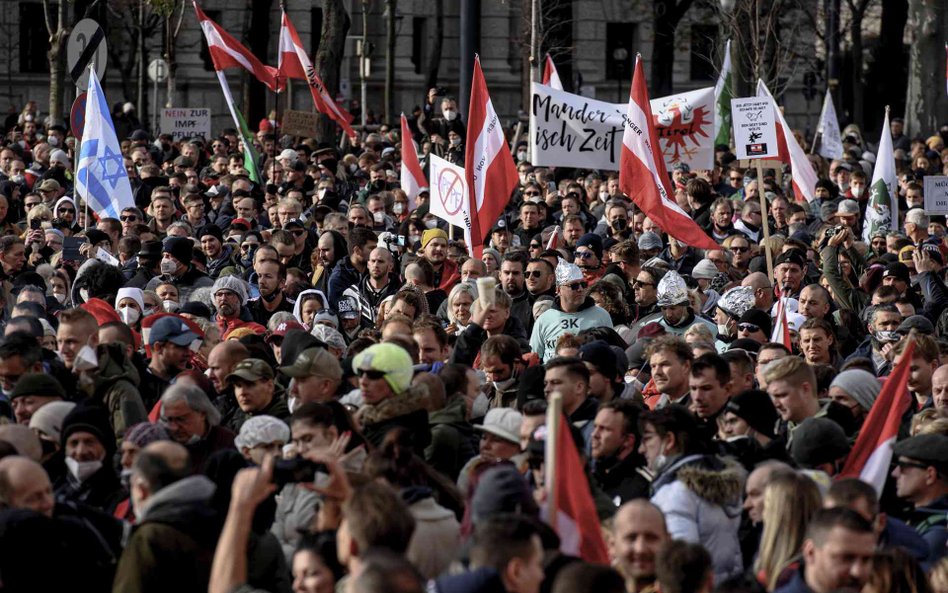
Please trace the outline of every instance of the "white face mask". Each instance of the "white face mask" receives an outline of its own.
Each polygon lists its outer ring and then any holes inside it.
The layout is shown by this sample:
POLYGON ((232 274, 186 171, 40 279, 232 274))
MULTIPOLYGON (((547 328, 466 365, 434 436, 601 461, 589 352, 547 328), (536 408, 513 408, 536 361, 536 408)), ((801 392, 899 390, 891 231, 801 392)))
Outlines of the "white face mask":
POLYGON ((454 121, 457 117, 457 112, 453 110, 444 110, 443 113, 445 119, 449 121, 454 121))
POLYGON ((131 325, 137 322, 140 317, 141 313, 135 308, 130 306, 122 307, 118 312, 123 322, 128 325, 131 325))
POLYGON ((163 300, 162 303, 165 312, 175 312, 179 309, 179 305, 177 302, 170 300, 163 300))
POLYGON ((81 462, 69 457, 65 457, 65 462, 69 471, 79 482, 83 482, 97 472, 103 465, 102 460, 81 462))
POLYGON ((56 136, 51 136, 47 138, 47 142, 50 146, 54 147, 58 147, 60 145, 59 138, 56 136))
POLYGON ((451 139, 450 140, 450 144, 455 147, 459 146, 461 144, 461 140, 459 137, 455 137, 451 139))
POLYGON ((383 223, 385 219, 385 215, 383 211, 378 211, 373 213, 373 219, 376 224, 381 224, 383 223))
POLYGON ((96 351, 92 347, 87 344, 78 351, 73 362, 73 369, 76 371, 82 371, 94 369, 97 369, 99 365, 96 351))
POLYGON ((437 227, 437 220, 433 219, 430 219, 425 221, 425 227, 429 229, 433 229, 437 227))
POLYGON ((174 274, 177 270, 178 266, 175 262, 169 259, 163 259, 160 264, 160 273, 164 275, 170 275, 174 274))
POLYGON ((850 186, 850 184, 847 180, 847 182, 841 182, 839 185, 841 191, 844 192, 848 191, 850 186))
POLYGON ((517 160, 520 161, 525 161, 527 158, 527 152, 525 151, 518 151, 517 154, 517 160))
POLYGON ((65 303, 66 299, 66 294, 62 293, 53 293, 53 297, 61 304, 65 303))
POLYGON ((405 209, 405 205, 401 202, 397 202, 393 204, 393 211, 394 213, 399 215, 403 213, 405 209))
POLYGON ((724 336, 729 336, 730 334, 728 326, 728 324, 717 324, 717 330, 719 335, 724 336))
POLYGON ((143 312, 142 317, 147 317, 154 314, 156 310, 154 309, 156 308, 146 308, 143 312))
POLYGON ((860 187, 852 187, 851 190, 852 195, 857 198, 862 196, 864 193, 865 188, 862 186, 858 186, 860 187))

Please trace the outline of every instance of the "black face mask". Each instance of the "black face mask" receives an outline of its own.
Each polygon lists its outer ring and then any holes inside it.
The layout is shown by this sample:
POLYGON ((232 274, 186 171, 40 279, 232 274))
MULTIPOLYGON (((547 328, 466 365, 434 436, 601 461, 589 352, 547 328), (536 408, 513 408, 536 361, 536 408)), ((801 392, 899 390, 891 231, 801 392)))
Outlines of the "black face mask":
POLYGON ((369 184, 369 190, 374 192, 385 191, 387 188, 387 183, 383 181, 374 181, 369 184))
POLYGON ((616 231, 620 232, 626 230, 627 226, 627 220, 623 218, 615 219, 612 223, 612 228, 616 231))

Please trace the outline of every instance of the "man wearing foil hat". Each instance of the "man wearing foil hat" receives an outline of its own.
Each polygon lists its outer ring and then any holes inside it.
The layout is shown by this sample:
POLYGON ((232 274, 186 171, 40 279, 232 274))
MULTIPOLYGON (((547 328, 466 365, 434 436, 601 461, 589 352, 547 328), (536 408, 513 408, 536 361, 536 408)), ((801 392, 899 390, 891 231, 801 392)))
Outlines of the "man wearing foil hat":
POLYGON ((683 335, 691 327, 698 324, 702 324, 708 327, 713 335, 716 331, 713 323, 707 319, 697 316, 692 308, 688 290, 684 280, 676 271, 672 270, 665 274, 659 282, 657 288, 657 305, 660 311, 640 320, 632 330, 637 334, 640 329, 650 323, 657 323, 664 328, 666 333, 674 335, 683 335))
POLYGON ((717 338, 723 344, 728 344, 736 338, 738 333, 738 325, 742 316, 749 310, 754 308, 756 300, 754 288, 747 286, 741 286, 729 289, 718 301, 715 316, 717 338))
POLYGON ((560 259, 555 271, 557 298, 551 309, 542 314, 535 322, 530 340, 530 347, 544 363, 555 356, 556 343, 560 336, 567 333, 577 335, 581 330, 602 327, 613 328, 610 314, 595 304, 586 294, 587 284, 582 271, 578 266, 560 259))

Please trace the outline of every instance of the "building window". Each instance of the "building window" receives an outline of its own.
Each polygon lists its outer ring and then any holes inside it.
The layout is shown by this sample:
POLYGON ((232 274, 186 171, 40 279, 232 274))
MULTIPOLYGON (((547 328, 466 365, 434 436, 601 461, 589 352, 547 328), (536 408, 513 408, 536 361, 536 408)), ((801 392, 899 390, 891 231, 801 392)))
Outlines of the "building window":
POLYGON ((412 22, 412 50, 411 59, 414 66, 414 70, 416 74, 421 74, 426 66, 426 61, 428 36, 427 17, 413 17, 412 22))
POLYGON ((42 4, 37 2, 20 3, 19 8, 19 69, 21 73, 49 73, 49 68, 47 53, 49 49, 49 35, 45 25, 45 18, 42 4))
POLYGON ((717 75, 713 61, 719 30, 718 25, 692 24, 691 32, 690 78, 694 80, 709 81, 716 80, 717 75))

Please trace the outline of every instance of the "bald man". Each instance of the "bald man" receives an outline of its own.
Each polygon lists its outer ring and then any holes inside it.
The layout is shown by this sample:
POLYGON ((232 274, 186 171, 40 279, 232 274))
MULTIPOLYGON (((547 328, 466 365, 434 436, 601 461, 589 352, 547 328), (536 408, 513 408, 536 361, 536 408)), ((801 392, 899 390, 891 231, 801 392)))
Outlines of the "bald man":
POLYGON ((208 375, 216 392, 221 395, 227 388, 225 379, 231 372, 238 362, 250 357, 249 351, 244 344, 233 340, 227 340, 220 343, 213 348, 208 356, 208 375))
POLYGON ((741 286, 748 286, 754 288, 755 302, 755 308, 765 311, 770 311, 774 301, 773 286, 766 274, 759 272, 754 272, 745 277, 741 282, 741 286))
POLYGON ((948 409, 948 365, 944 365, 937 368, 933 374, 932 379, 932 387, 933 403, 935 408, 940 411, 948 409))
POLYGON ((659 551, 670 539, 663 513, 658 507, 645 499, 636 499, 625 504, 618 510, 613 521, 613 562, 626 579, 627 591, 637 593, 652 587, 655 582, 655 562, 659 551))
POLYGON ((3 458, 0 462, 0 504, 7 508, 26 508, 52 518, 55 505, 52 485, 46 472, 40 464, 26 457, 16 455, 3 458))

